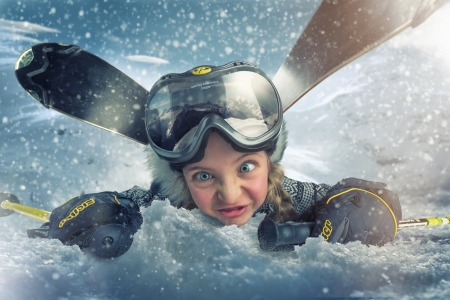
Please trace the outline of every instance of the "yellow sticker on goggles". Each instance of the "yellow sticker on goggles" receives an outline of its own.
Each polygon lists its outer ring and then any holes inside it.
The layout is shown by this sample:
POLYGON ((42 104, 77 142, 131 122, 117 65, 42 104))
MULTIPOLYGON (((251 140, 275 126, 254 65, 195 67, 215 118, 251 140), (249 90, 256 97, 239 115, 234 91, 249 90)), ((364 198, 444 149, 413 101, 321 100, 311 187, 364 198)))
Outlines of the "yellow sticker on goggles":
POLYGON ((208 73, 211 72, 211 68, 210 67, 202 66, 204 67, 199 67, 193 70, 192 73, 194 75, 203 75, 208 73))

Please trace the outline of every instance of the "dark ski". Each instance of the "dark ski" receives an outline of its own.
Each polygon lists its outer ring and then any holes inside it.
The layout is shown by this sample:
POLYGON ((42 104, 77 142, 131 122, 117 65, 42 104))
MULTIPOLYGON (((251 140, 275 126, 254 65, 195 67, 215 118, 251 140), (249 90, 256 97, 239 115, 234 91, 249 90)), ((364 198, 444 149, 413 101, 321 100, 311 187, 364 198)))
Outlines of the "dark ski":
POLYGON ((54 43, 43 43, 34 46, 23 53, 16 62, 15 73, 19 82, 26 91, 43 105, 74 118, 117 134, 122 135, 143 144, 147 144, 147 137, 144 124, 145 105, 149 92, 121 71, 100 58, 77 46, 54 43))

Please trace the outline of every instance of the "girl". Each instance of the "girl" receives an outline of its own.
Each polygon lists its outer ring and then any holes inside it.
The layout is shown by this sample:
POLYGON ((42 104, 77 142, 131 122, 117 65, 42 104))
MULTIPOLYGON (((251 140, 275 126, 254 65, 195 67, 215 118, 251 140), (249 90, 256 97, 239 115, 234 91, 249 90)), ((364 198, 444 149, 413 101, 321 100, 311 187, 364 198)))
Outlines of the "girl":
POLYGON ((345 242, 357 240, 374 244, 383 244, 393 239, 397 229, 397 220, 401 220, 401 210, 397 196, 384 188, 384 184, 352 179, 345 179, 332 188, 325 184, 305 183, 286 178, 280 165, 287 142, 287 133, 283 121, 283 113, 280 99, 272 82, 258 67, 239 60, 220 67, 208 66, 198 67, 181 74, 169 74, 161 78, 151 89, 146 109, 146 129, 150 144, 148 151, 148 165, 154 181, 149 192, 134 188, 124 193, 141 206, 146 206, 156 199, 170 199, 174 205, 188 209, 199 208, 203 213, 216 218, 226 225, 235 224, 239 226, 245 224, 255 213, 265 213, 278 223, 293 221, 317 221, 312 236, 323 235, 327 240, 345 242), (329 225, 331 219, 335 219, 334 223, 329 225), (353 199, 350 206, 348 199, 353 199), (334 196, 333 202, 328 201, 334 196))
POLYGON ((325 184, 304 183, 285 177, 280 162, 287 144, 287 133, 280 99, 272 82, 258 67, 242 61, 237 61, 219 67, 207 66, 198 67, 181 74, 167 74, 157 81, 150 91, 145 113, 145 123, 149 144, 147 148, 149 169, 153 180, 150 190, 135 187, 122 193, 108 192, 80 196, 52 211, 50 223, 36 231, 29 231, 30 236, 57 238, 69 245, 77 244, 84 248, 88 247, 107 256, 117 256, 123 254, 131 244, 130 238, 140 227, 142 220, 138 207, 148 206, 155 200, 169 199, 173 205, 187 209, 199 209, 204 213, 219 220, 226 225, 245 225, 256 213, 264 213, 278 223, 293 221, 315 221, 312 237, 321 235, 330 242, 346 242, 358 240, 368 244, 382 245, 395 237, 397 230, 397 220, 401 220, 401 210, 397 196, 384 188, 384 184, 349 178, 331 187, 325 184))
POLYGON ((168 74, 160 79, 151 90, 146 109, 146 127, 151 147, 148 148, 148 164, 153 181, 150 191, 145 197, 135 195, 140 190, 136 188, 124 193, 130 196, 141 206, 149 205, 155 199, 170 199, 174 205, 189 209, 198 208, 206 214, 216 218, 226 225, 234 224, 243 225, 256 213, 271 213, 271 217, 279 223, 299 219, 311 219, 313 204, 325 195, 330 186, 299 182, 286 178, 279 163, 287 145, 287 134, 280 100, 277 91, 268 77, 259 68, 244 62, 240 61, 217 67, 199 67, 182 74, 168 74))

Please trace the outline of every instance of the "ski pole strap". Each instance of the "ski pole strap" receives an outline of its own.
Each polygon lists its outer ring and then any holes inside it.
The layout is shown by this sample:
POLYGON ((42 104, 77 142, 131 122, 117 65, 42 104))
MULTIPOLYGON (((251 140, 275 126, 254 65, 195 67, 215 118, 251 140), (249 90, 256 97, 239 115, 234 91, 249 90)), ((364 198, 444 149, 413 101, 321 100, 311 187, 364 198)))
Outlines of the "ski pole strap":
POLYGON ((425 218, 406 220, 399 221, 398 227, 398 231, 405 228, 424 227, 426 227, 437 226, 450 224, 450 216, 446 216, 448 217, 425 218))

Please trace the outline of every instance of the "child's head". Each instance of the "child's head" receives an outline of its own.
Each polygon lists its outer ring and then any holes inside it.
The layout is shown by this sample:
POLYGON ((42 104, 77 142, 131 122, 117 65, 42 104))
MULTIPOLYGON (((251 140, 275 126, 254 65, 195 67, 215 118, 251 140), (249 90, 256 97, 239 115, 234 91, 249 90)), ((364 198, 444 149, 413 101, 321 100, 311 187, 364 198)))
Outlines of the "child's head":
POLYGON ((192 201, 204 213, 218 219, 224 224, 228 225, 232 224, 241 225, 245 224, 262 204, 266 198, 268 190, 268 182, 270 163, 268 156, 265 151, 243 153, 237 151, 216 132, 211 132, 203 159, 198 162, 185 166, 182 170, 185 183, 189 190, 192 201))
POLYGON ((206 214, 215 217, 225 224, 244 225, 262 204, 268 200, 282 221, 286 219, 286 211, 282 209, 279 202, 289 202, 289 196, 281 188, 282 171, 276 164, 281 160, 286 144, 287 137, 283 125, 281 103, 275 88, 266 75, 255 66, 242 62, 238 62, 219 67, 199 67, 182 74, 170 74, 163 77, 152 87, 146 109, 146 127, 150 145, 149 154, 149 164, 154 183, 160 186, 162 194, 178 205, 188 208, 197 207, 206 214))

